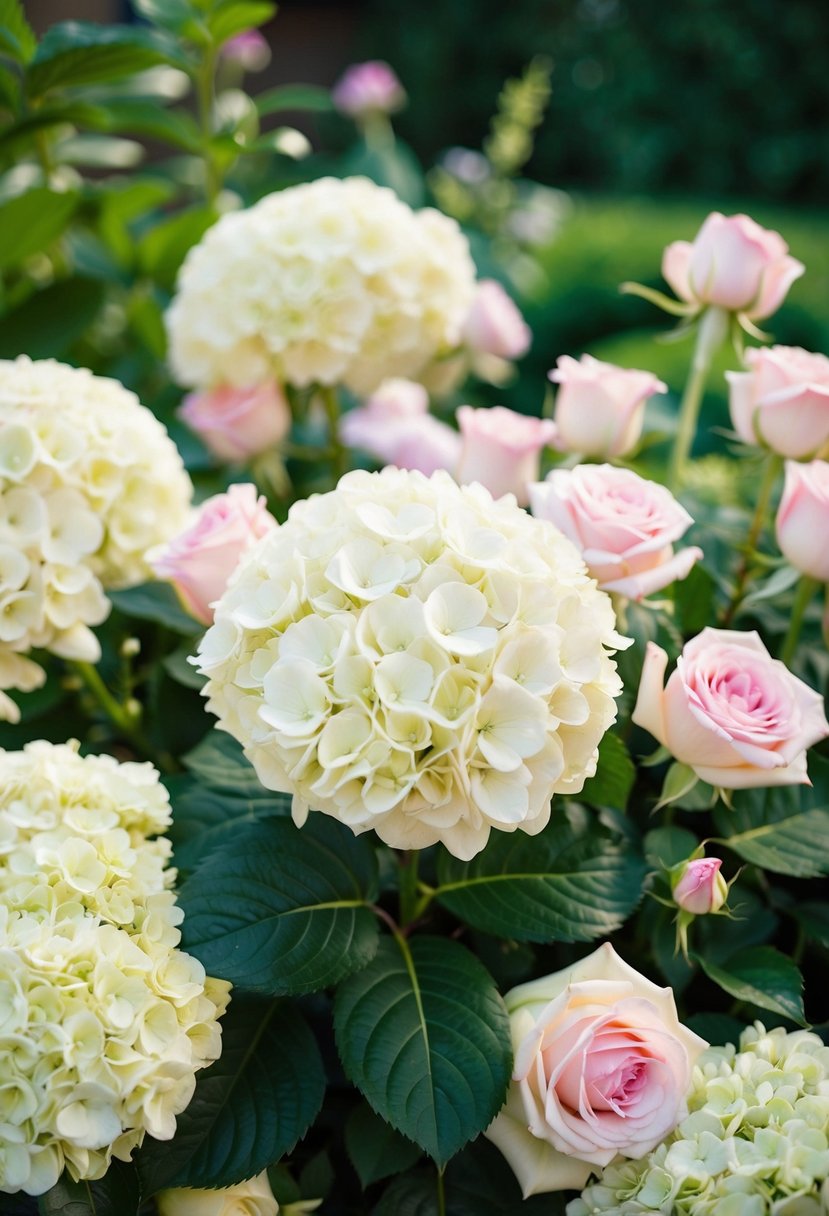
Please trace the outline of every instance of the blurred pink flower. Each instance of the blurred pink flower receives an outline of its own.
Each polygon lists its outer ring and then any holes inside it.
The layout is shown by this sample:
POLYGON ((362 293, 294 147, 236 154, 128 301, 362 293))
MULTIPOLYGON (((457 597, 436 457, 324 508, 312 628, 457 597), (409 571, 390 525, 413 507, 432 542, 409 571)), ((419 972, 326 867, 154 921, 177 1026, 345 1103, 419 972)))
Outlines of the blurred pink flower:
POLYGON ((267 39, 256 29, 249 29, 238 34, 223 44, 220 54, 222 58, 239 63, 245 71, 254 72, 262 71, 269 63, 271 59, 271 51, 267 39))
POLYGON ((394 70, 385 61, 368 61, 349 66, 332 89, 332 100, 336 108, 350 117, 360 117, 370 112, 391 114, 401 109, 406 101, 406 94, 394 70))
POLYGON ((829 360, 824 355, 786 346, 776 346, 769 349, 755 348, 746 353, 747 372, 725 372, 730 388, 730 406, 732 425, 746 444, 761 445, 780 455, 796 459, 813 457, 829 442, 829 360))
POLYGON ((178 414, 200 437, 208 449, 222 461, 243 462, 278 443, 291 429, 291 413, 285 395, 275 382, 268 382, 242 389, 227 385, 186 396, 178 414))
POLYGON ((464 327, 464 340, 473 351, 496 356, 503 359, 515 359, 525 354, 530 347, 532 335, 517 306, 501 285, 496 280, 480 280, 477 285, 475 297, 464 327))
POLYGON ((557 433, 555 445, 559 450, 607 459, 623 455, 635 447, 641 434, 646 400, 655 394, 667 392, 667 386, 650 372, 623 368, 603 362, 585 354, 578 360, 566 355, 559 357, 555 370, 549 372, 549 378, 561 386, 556 396, 555 421, 557 433))
POLYGON ((804 464, 786 460, 784 489, 776 519, 776 536, 781 551, 788 562, 803 574, 824 583, 829 583, 829 463, 819 460, 804 464))
POLYGON ((478 481, 496 498, 512 493, 522 506, 528 503, 528 485, 539 477, 541 450, 552 442, 556 428, 551 421, 520 414, 501 406, 478 409, 465 405, 458 408, 456 414, 462 437, 462 446, 455 475, 460 485, 478 481))
POLYGON ((428 413, 429 397, 422 384, 402 379, 392 379, 383 382, 362 408, 352 410, 342 416, 339 431, 341 440, 348 446, 360 448, 383 463, 406 469, 418 470, 427 476, 439 469, 452 470, 456 465, 460 450, 460 437, 457 432, 428 413))

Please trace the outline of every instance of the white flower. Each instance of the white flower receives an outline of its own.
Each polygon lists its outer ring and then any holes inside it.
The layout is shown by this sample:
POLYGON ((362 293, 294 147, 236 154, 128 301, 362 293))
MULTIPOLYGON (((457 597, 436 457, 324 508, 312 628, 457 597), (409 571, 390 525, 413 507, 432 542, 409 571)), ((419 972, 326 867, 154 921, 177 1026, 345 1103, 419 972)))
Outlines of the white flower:
POLYGON ((221 726, 241 742, 266 787, 294 793, 294 818, 301 825, 310 808, 332 815, 358 832, 373 829, 392 847, 421 848, 441 840, 457 857, 470 858, 485 846, 491 829, 537 833, 548 823, 553 792, 576 792, 595 770, 598 742, 613 719, 620 682, 608 652, 621 646, 608 597, 596 589, 573 546, 550 525, 527 516, 510 495, 495 502, 482 486, 460 487, 446 474, 424 475, 390 468, 378 474, 355 472, 344 477, 335 491, 293 505, 287 522, 258 544, 237 567, 200 647, 198 666, 209 678, 204 692, 221 726))
MULTIPOLYGON (((101 623, 110 611, 104 590, 133 585, 152 575, 144 556, 148 548, 172 538, 185 524, 192 488, 177 451, 161 423, 121 384, 50 360, 34 362, 23 356, 14 361, 0 361, 0 688, 32 689, 42 680, 20 656, 33 648, 47 649, 62 657, 96 661, 101 652, 90 627, 101 623)), ((0 693, 0 718, 16 719, 19 712, 11 700, 0 693)))
MULTIPOLYGON (((392 192, 361 178, 325 178, 266 196, 249 210, 225 214, 189 253, 179 277, 177 294, 167 314, 172 367, 181 384, 206 388, 223 384, 246 386, 271 378, 297 385, 342 383, 360 394, 371 392, 387 377, 417 377, 436 356, 458 346, 474 293, 474 268, 466 241, 455 222, 430 209, 415 213, 392 192)), ((28 455, 22 448, 14 457, 24 463, 28 455)))
POLYGON ((126 1160, 148 1131, 161 1140, 173 1136, 176 1118, 192 1097, 196 1072, 218 1056, 220 1049, 219 1017, 228 1003, 228 984, 205 977, 201 964, 178 949, 181 913, 169 888, 176 872, 165 868, 170 843, 157 835, 170 821, 169 797, 151 764, 119 763, 107 756, 79 757, 76 748, 37 741, 20 752, 0 752, 0 1034, 19 1049, 0 1051, 0 1192, 40 1194, 52 1187, 65 1166, 74 1178, 101 1178, 113 1156, 126 1160))

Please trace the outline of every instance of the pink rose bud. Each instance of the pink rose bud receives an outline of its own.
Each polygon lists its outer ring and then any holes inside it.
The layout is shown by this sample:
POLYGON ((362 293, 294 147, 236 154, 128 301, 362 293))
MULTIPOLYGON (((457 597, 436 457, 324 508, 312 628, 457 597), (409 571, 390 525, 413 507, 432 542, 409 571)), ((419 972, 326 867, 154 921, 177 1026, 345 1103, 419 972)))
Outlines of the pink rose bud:
POLYGON ((348 446, 362 449, 384 464, 419 471, 428 476, 439 469, 454 469, 460 453, 460 437, 455 430, 428 413, 429 396, 421 384, 403 379, 388 379, 368 399, 364 407, 349 411, 340 418, 339 437, 348 446))
POLYGON ((255 386, 239 388, 228 385, 186 396, 178 414, 200 437, 208 449, 222 461, 243 462, 273 446, 285 437, 291 427, 291 412, 284 394, 275 382, 270 381, 255 386))
POLYGON ((372 112, 390 114, 400 110, 406 103, 406 94, 397 76, 388 63, 381 61, 370 61, 349 66, 332 90, 332 100, 336 108, 350 117, 360 117, 372 112))
POLYGON ((496 356, 502 359, 516 359, 525 354, 530 347, 532 334, 516 305, 500 284, 494 280, 482 280, 477 285, 475 297, 464 327, 464 341, 473 351, 496 356))
POLYGON ((674 553, 673 545, 694 521, 665 487, 636 475, 633 471, 606 465, 581 465, 572 470, 553 470, 544 482, 529 485, 530 502, 535 516, 552 522, 579 548, 592 576, 597 579, 600 587, 639 600, 686 576, 703 552, 695 546, 674 553))
POLYGON ((819 460, 806 464, 786 461, 784 490, 776 518, 776 534, 779 547, 788 562, 803 574, 824 583, 829 583, 829 463, 819 460))
POLYGON ((529 484, 539 478, 541 450, 552 442, 557 430, 552 422, 520 414, 500 406, 478 409, 465 405, 458 408, 456 414, 462 437, 460 458, 454 475, 460 484, 479 482, 496 498, 513 493, 521 505, 527 505, 529 484))
POLYGON ((679 908, 694 915, 704 915, 719 911, 725 903, 728 895, 728 885, 719 872, 722 864, 719 858, 698 858, 689 860, 680 867, 672 880, 672 891, 674 900, 679 908))
POLYGON ((256 488, 251 484, 235 484, 227 492, 207 499, 196 509, 189 527, 168 543, 147 553, 147 559, 158 577, 172 582, 187 611, 203 624, 208 625, 214 620, 212 607, 222 594, 242 554, 278 525, 266 509, 264 497, 257 497, 256 488))
POLYGON ((807 784, 806 750, 829 734, 822 697, 771 656, 756 632, 743 633, 709 627, 685 645, 675 670, 663 685, 669 656, 657 645, 648 642, 633 721, 651 733, 676 759, 690 767, 700 779, 726 789, 807 784))
POLYGON ((265 37, 257 29, 249 29, 238 34, 229 40, 222 46, 220 54, 223 59, 239 63, 245 71, 254 72, 262 71, 269 64, 271 57, 270 47, 265 37))
POLYGON ((580 360, 565 355, 558 359, 556 369, 549 373, 549 378, 561 386, 557 394, 555 420, 557 431, 556 447, 564 451, 606 459, 623 455, 635 447, 641 434, 646 401, 654 394, 667 392, 667 386, 650 372, 620 368, 584 354, 580 360))
POLYGON ((745 356, 750 370, 743 372, 725 372, 730 388, 730 409, 733 427, 745 443, 763 446, 780 455, 796 459, 814 457, 829 441, 829 360, 824 355, 811 353, 799 348, 776 346, 769 349, 750 349, 745 356))
POLYGON ((700 306, 714 305, 757 321, 769 316, 781 306, 791 285, 804 271, 804 265, 788 255, 788 245, 778 233, 764 229, 746 215, 726 216, 714 211, 709 215, 692 243, 685 241, 674 242, 665 249, 662 264, 663 276, 680 299, 700 306))

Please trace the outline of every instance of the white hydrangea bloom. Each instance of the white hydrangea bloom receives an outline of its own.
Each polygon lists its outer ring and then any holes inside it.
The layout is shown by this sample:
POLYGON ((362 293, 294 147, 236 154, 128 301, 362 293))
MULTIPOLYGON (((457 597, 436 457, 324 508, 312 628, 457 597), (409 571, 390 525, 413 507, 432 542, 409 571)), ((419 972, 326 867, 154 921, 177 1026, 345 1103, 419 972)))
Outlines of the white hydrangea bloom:
POLYGON ((675 1213, 679 1216, 822 1216, 829 1208, 829 1049, 817 1035, 804 1031, 789 1033, 780 1028, 767 1032, 760 1022, 742 1033, 739 1051, 731 1045, 707 1049, 696 1064, 688 1104, 690 1113, 669 1138, 644 1159, 608 1165, 597 1182, 587 1187, 580 1198, 568 1204, 567 1216, 637 1216, 644 1213, 675 1213))
POLYGON ((441 840, 457 857, 470 859, 485 846, 491 829, 537 833, 548 823, 552 793, 576 793, 596 768, 598 742, 612 721, 621 684, 608 651, 626 644, 616 633, 610 599, 591 581, 575 548, 551 524, 531 518, 509 495, 495 502, 481 485, 460 487, 449 477, 388 468, 380 473, 352 472, 333 491, 293 505, 287 522, 258 544, 236 569, 199 650, 197 665, 208 678, 205 693, 221 727, 240 741, 265 787, 294 793, 294 820, 301 825, 310 807, 330 814, 359 832, 371 829, 394 848, 422 848, 441 840))
MULTIPOLYGON (((146 550, 171 538, 186 524, 192 487, 176 448, 162 424, 121 383, 49 360, 35 362, 23 356, 14 361, 0 360, 0 689, 30 690, 43 681, 41 668, 20 656, 34 648, 47 649, 62 657, 96 661, 100 649, 90 627, 102 623, 110 608, 103 590, 135 585, 152 575, 144 557, 146 550)), ((0 692, 0 718, 17 719, 16 706, 0 692)))
POLYGON ((227 1005, 229 985, 206 977, 200 963, 178 949, 181 915, 170 887, 176 872, 164 868, 171 850, 166 838, 151 839, 170 823, 169 798, 151 764, 117 762, 108 756, 79 757, 75 748, 37 741, 18 753, 0 753, 0 1192, 41 1194, 54 1184, 65 1166, 75 1179, 101 1178, 113 1156, 126 1161, 147 1133, 168 1140, 175 1131, 175 1118, 192 1098, 196 1072, 219 1056, 219 1018, 227 1005))
POLYGON ((475 273, 467 242, 455 221, 431 209, 415 213, 391 191, 362 178, 325 178, 268 195, 247 211, 226 213, 190 251, 180 272, 177 294, 166 316, 172 367, 181 384, 205 388, 224 383, 243 387, 272 378, 298 386, 342 383, 360 395, 373 391, 387 376, 417 377, 436 356, 457 346, 473 299, 475 273))

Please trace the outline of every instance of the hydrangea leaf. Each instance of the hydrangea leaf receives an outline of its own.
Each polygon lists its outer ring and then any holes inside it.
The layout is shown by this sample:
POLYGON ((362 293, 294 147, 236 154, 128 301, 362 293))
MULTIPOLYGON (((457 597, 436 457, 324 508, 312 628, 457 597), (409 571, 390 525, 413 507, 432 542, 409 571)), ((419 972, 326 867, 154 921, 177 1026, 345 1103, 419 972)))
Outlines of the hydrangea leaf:
POLYGON ((114 1160, 103 1179, 91 1182, 83 1181, 75 1182, 65 1173, 55 1186, 40 1198, 38 1204, 40 1216, 135 1216, 139 1206, 140 1190, 138 1175, 134 1165, 114 1160))
POLYGON ((709 978, 738 1000, 778 1013, 802 1026, 806 1025, 802 997, 803 979, 798 967, 781 952, 771 946, 759 946, 739 952, 720 966, 698 955, 697 960, 709 978))

